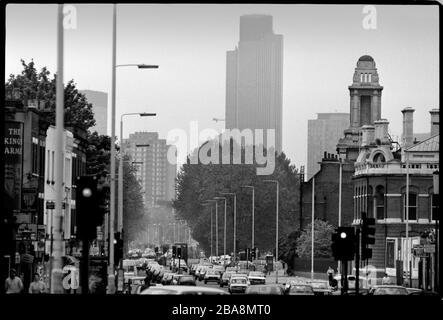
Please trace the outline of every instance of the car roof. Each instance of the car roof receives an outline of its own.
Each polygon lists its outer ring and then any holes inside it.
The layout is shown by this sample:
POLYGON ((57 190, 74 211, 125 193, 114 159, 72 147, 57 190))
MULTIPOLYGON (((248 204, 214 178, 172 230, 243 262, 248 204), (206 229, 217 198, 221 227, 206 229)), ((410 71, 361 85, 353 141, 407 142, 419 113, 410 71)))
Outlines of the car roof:
MULTIPOLYGON (((181 286, 171 285, 167 286, 160 287, 162 291, 163 290, 168 291, 175 292, 175 294, 198 292, 206 293, 219 294, 229 294, 225 291, 220 289, 198 286, 181 286)), ((141 293, 143 294, 148 294, 151 288, 148 288, 141 293)), ((155 290, 157 288, 153 287, 151 291, 155 290)))
POLYGON ((371 287, 374 288, 396 288, 409 289, 407 288, 402 286, 394 285, 375 285, 371 287))

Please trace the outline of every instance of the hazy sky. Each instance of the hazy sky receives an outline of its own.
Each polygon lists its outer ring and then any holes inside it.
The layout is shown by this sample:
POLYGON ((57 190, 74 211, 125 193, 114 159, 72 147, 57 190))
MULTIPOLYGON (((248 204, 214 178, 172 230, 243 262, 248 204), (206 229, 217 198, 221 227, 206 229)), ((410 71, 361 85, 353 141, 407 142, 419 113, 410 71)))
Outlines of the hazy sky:
MULTIPOLYGON (((206 5, 141 4, 131 5, 121 4, 117 10, 117 64, 134 63, 159 64, 159 70, 139 70, 135 68, 120 68, 117 72, 117 120, 122 112, 157 112, 157 118, 130 118, 125 123, 124 137, 135 131, 158 131, 163 139, 169 130, 179 127, 189 132, 189 122, 197 120, 201 130, 205 128, 223 129, 224 123, 211 121, 214 117, 225 118, 226 51, 234 49, 239 39, 239 17, 244 14, 271 14, 274 19, 274 32, 284 36, 283 89, 283 150, 297 167, 306 163, 307 120, 316 118, 316 112, 349 112, 349 87, 359 57, 368 53, 375 59, 382 87, 382 116, 390 121, 393 135, 401 135, 402 116, 400 110, 407 106, 415 108, 414 132, 430 132, 430 108, 439 108, 439 51, 438 6, 377 6, 377 30, 366 30, 361 26, 364 17, 362 5, 337 6, 329 5, 206 5)), ((65 30, 65 80, 74 79, 78 88, 111 92, 112 5, 77 5, 77 30, 65 30)), ((20 58, 28 61, 33 58, 38 69, 46 65, 52 72, 56 72, 56 5, 37 5, 9 4, 6 9, 6 78, 12 73, 19 73, 21 69, 20 58)), ((119 135, 119 124, 115 131, 119 135)))

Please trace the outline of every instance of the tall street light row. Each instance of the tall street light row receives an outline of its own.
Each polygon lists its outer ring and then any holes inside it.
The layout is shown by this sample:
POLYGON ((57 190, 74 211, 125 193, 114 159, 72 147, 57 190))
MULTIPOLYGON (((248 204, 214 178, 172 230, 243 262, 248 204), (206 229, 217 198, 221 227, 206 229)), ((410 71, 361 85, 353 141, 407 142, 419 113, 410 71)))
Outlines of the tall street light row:
MULTIPOLYGON (((116 160, 115 158, 116 154, 115 141, 116 97, 116 71, 117 67, 131 67, 135 66, 140 69, 157 69, 158 65, 132 64, 126 64, 116 65, 116 37, 117 15, 117 8, 115 3, 113 6, 112 40, 112 77, 111 100, 111 159, 110 163, 111 167, 110 204, 109 243, 114 243, 115 202, 115 178, 116 160)), ((110 244, 109 257, 108 284, 109 284, 108 293, 114 293, 115 291, 114 257, 114 246, 110 244)))
MULTIPOLYGON (((276 183, 276 226, 275 249, 275 261, 278 262, 278 221, 279 199, 279 184, 278 180, 264 180, 264 182, 276 183)), ((214 200, 206 200, 206 204, 215 201, 216 205, 216 254, 218 257, 218 238, 217 211, 218 209, 217 204, 217 200, 225 200, 225 209, 224 232, 224 255, 226 255, 226 207, 227 197, 215 197, 214 200)), ((250 185, 244 185, 240 188, 247 188, 252 189, 252 214, 251 233, 252 235, 251 248, 255 248, 255 187, 250 185)), ((234 197, 234 227, 233 234, 234 252, 233 259, 235 263, 237 251, 236 234, 236 228, 237 194, 232 192, 220 192, 221 195, 228 195, 234 197)), ((212 255, 212 219, 211 221, 211 257, 212 255)), ((278 274, 276 280, 278 283, 278 274)), ((211 212, 211 219, 212 217, 212 210, 211 212)))

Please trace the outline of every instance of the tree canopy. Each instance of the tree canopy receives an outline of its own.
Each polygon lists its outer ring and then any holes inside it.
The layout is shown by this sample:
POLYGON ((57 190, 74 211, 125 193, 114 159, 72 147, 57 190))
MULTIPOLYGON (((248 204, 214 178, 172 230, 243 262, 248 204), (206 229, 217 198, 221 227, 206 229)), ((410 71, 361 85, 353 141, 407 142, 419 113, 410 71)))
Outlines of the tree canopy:
MULTIPOLYGON (((332 255, 331 242, 332 244, 332 235, 334 231, 334 227, 327 222, 319 219, 315 219, 314 224, 314 257, 331 257, 332 255)), ((306 226, 306 230, 302 231, 300 236, 297 240, 297 248, 296 250, 299 257, 311 257, 312 240, 311 235, 312 223, 306 226)))
MULTIPOLYGON (((56 75, 51 75, 50 71, 45 66, 38 72, 32 59, 28 64, 23 60, 21 60, 23 68, 21 74, 13 75, 12 73, 5 84, 5 89, 6 97, 10 99, 23 101, 26 105, 28 101, 36 99, 45 103, 45 107, 49 109, 47 120, 53 125, 55 125, 56 86, 56 75)), ((65 110, 64 119, 65 123, 73 124, 82 128, 87 129, 95 125, 94 115, 92 109, 92 104, 87 102, 85 95, 79 92, 74 81, 72 79, 65 84, 64 95, 65 110)))
MULTIPOLYGON (((189 156, 186 164, 181 167, 177 179, 177 198, 174 203, 176 214, 180 219, 186 220, 192 231, 192 236, 206 252, 209 252, 210 244, 210 208, 212 207, 214 222, 215 220, 215 203, 205 207, 202 202, 218 196, 227 198, 227 253, 231 253, 233 249, 233 196, 221 195, 220 192, 232 192, 237 194, 237 251, 251 246, 252 228, 252 202, 251 189, 241 187, 246 185, 255 186, 255 244, 261 252, 270 251, 275 247, 276 191, 276 185, 272 183, 267 183, 263 180, 270 179, 279 180, 279 235, 283 237, 296 229, 296 220, 299 199, 297 171, 285 154, 281 153, 275 157, 275 171, 270 175, 257 175, 256 169, 259 165, 255 159, 252 164, 228 164, 203 164, 199 160, 197 164, 192 164, 189 156)), ((220 200, 218 204, 218 215, 219 253, 223 252, 224 216, 224 201, 220 200)), ((213 232, 215 240, 215 221, 213 232)), ((246 151, 242 147, 242 154, 246 151)), ((222 154, 220 145, 220 155, 222 154)))

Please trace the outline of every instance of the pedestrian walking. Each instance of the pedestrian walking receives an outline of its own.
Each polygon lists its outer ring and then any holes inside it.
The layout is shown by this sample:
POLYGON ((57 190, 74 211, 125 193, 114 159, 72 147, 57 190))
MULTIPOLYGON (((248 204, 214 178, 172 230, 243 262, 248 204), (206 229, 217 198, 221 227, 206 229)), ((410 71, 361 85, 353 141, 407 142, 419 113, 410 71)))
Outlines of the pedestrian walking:
POLYGON ((41 280, 39 273, 34 273, 34 279, 31 283, 29 287, 29 293, 32 294, 41 294, 46 292, 46 287, 45 283, 41 280))
POLYGON ((332 281, 333 283, 334 269, 329 266, 327 271, 327 275, 329 280, 329 285, 331 286, 333 285, 332 281))
POLYGON ((5 288, 6 294, 18 294, 22 292, 23 288, 23 284, 22 280, 18 277, 15 269, 11 269, 10 271, 10 275, 5 281, 5 288))

